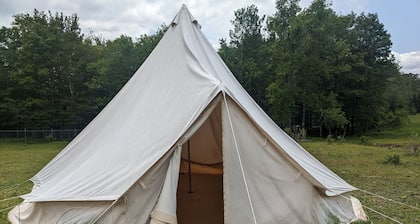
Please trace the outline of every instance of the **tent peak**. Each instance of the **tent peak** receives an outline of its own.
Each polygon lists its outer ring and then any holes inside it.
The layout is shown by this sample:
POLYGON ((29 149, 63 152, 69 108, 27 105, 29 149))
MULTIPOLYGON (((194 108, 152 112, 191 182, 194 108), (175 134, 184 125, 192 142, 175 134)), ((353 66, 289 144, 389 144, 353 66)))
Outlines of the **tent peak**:
POLYGON ((199 26, 197 27, 201 28, 201 26, 198 22, 192 15, 189 11, 186 5, 184 4, 183 3, 180 9, 173 20, 172 19, 171 26, 173 27, 177 25, 181 19, 186 19, 190 21, 188 22, 194 23, 192 24, 199 26))

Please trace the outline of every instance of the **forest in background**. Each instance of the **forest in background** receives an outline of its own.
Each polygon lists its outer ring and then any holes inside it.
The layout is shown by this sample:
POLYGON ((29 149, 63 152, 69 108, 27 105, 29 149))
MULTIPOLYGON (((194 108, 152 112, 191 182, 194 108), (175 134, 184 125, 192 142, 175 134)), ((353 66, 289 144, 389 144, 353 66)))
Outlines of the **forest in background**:
MULTIPOLYGON (((371 129, 379 130, 383 126, 397 126, 406 123, 408 114, 420 113, 420 82, 418 74, 404 74, 391 53, 391 37, 375 14, 357 14, 338 15, 325 0, 314 0, 308 8, 300 9, 298 0, 276 0, 276 12, 272 15, 259 15, 257 6, 252 5, 236 10, 228 39, 221 39, 218 52, 232 72, 254 99, 273 119, 280 126, 296 138, 303 137, 307 134, 323 136, 330 135, 340 136, 358 133, 371 129)), ((88 124, 112 98, 135 72, 151 52, 165 32, 167 26, 163 25, 152 35, 144 35, 134 38, 122 35, 114 40, 106 40, 93 34, 85 35, 81 33, 77 14, 69 15, 34 10, 33 14, 26 13, 15 15, 13 25, 0 28, 0 129, 49 129, 82 128, 88 124)))

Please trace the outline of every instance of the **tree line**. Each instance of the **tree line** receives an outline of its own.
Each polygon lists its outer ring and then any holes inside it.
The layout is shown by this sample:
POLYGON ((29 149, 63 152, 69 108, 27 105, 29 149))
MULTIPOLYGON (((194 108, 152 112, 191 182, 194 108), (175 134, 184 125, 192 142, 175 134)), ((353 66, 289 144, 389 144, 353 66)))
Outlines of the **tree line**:
POLYGON ((142 35, 134 41, 131 37, 122 35, 114 40, 105 40, 99 36, 90 35, 84 37, 79 26, 79 17, 75 14, 67 16, 62 13, 41 12, 34 10, 33 14, 19 14, 14 16, 12 27, 1 27, 0 35, 0 129, 49 129, 82 128, 88 124, 129 79, 147 57, 163 35, 165 26, 160 27, 154 35, 142 35))
POLYGON ((285 128, 295 135, 303 135, 307 132, 318 135, 336 135, 352 134, 374 128, 378 130, 382 125, 399 125, 405 122, 409 113, 415 114, 420 111, 420 85, 419 76, 415 74, 403 74, 391 51, 391 37, 380 21, 377 14, 368 13, 340 15, 333 11, 326 0, 314 0, 309 7, 303 9, 299 7, 299 0, 276 0, 276 14, 269 16, 259 16, 257 7, 252 5, 235 11, 235 18, 232 22, 233 27, 230 31, 230 40, 221 39, 219 53, 237 78, 254 98, 280 126, 285 128))
MULTIPOLYGON (((282 127, 294 133, 307 132, 320 135, 352 133, 386 125, 400 125, 408 114, 420 112, 420 82, 417 74, 403 74, 391 53, 391 38, 376 14, 360 14, 338 15, 325 0, 316 0, 306 9, 299 8, 299 0, 277 0, 275 15, 260 16, 255 4, 236 10, 228 40, 221 38, 218 52, 243 86, 270 116, 282 127)), ((1 27, 0 32, 0 129, 46 129, 83 128, 109 101, 136 71, 156 45, 166 30, 165 24, 158 28, 155 34, 133 38, 123 35, 113 40, 105 40, 99 36, 82 34, 77 14, 67 16, 62 13, 42 12, 34 10, 33 14, 16 14, 10 27, 1 27)))

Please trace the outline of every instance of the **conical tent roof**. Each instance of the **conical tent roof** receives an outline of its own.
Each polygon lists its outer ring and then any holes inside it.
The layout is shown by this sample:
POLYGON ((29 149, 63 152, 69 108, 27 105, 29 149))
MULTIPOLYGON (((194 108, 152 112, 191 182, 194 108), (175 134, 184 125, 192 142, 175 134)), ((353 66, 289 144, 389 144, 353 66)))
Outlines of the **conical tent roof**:
MULTIPOLYGON (((144 63, 122 89, 90 124, 49 163, 31 179, 35 184, 32 192, 22 197, 26 200, 9 213, 9 220, 13 223, 174 223, 180 222, 200 223, 204 220, 211 223, 322 223, 329 221, 332 214, 343 222, 351 222, 365 217, 359 201, 345 193, 356 189, 335 174, 307 152, 277 126, 247 93, 235 78, 202 33, 198 23, 183 5, 162 39, 144 63), (178 210, 178 205, 192 204, 181 200, 185 197, 179 189, 183 188, 182 167, 186 160, 195 163, 199 169, 205 170, 206 180, 214 180, 211 186, 220 190, 215 201, 219 206, 208 209, 217 213, 206 214, 209 218, 192 221, 184 214, 192 212, 184 207, 178 210), (210 171, 217 177, 210 179, 210 171), (190 156, 190 141, 192 147, 190 156)), ((199 208, 193 208, 197 212, 204 211, 200 200, 199 208)), ((203 200, 203 204, 209 204, 209 200, 203 200)), ((205 194, 197 193, 192 195, 201 196, 205 194)))
POLYGON ((202 33, 199 25, 184 5, 176 16, 162 39, 144 63, 122 89, 93 121, 50 162, 37 174, 32 179, 35 185, 31 193, 24 196, 25 202, 56 201, 90 201, 117 200, 165 154, 195 122, 217 95, 221 94, 235 102, 270 141, 277 145, 281 153, 305 175, 312 184, 325 191, 327 195, 337 195, 356 189, 331 171, 307 152, 279 128, 253 100, 235 78, 202 33))

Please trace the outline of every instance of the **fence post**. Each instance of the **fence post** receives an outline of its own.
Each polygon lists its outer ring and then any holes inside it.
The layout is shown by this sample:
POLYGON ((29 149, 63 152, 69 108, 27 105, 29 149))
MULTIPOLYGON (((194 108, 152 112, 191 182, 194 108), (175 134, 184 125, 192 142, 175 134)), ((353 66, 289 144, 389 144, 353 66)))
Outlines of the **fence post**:
POLYGON ((28 129, 24 128, 24 140, 25 144, 27 140, 27 130, 28 129))
POLYGON ((54 138, 54 132, 52 127, 51 130, 51 140, 50 141, 52 142, 54 138))

